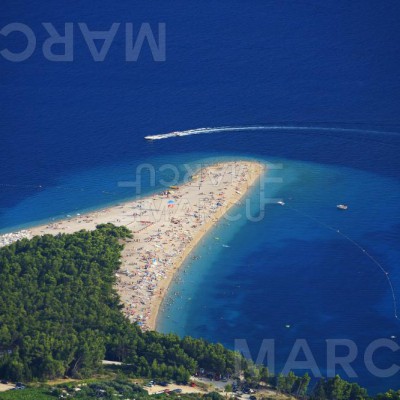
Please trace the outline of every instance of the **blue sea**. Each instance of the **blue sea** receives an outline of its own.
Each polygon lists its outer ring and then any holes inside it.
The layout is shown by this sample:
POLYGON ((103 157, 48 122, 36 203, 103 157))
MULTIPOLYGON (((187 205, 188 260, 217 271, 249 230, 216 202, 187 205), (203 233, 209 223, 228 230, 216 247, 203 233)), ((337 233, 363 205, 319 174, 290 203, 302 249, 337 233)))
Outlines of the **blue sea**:
MULTIPOLYGON (((244 205, 235 209, 244 216, 233 222, 221 222, 200 244, 186 262, 169 293, 158 322, 160 331, 203 337, 234 349, 234 339, 245 339, 255 357, 263 339, 275 339, 276 369, 282 368, 296 339, 306 339, 323 375, 331 372, 326 363, 326 339, 352 339, 358 347, 358 356, 352 364, 360 383, 374 393, 391 388, 400 389, 400 371, 388 379, 370 375, 362 360, 366 348, 373 340, 392 337, 399 344, 400 322, 394 316, 400 294, 400 148, 399 1, 389 0, 383 2, 330 0, 220 1, 173 1, 65 2, 6 0, 0 4, 0 28, 12 22, 23 22, 35 32, 37 39, 36 51, 26 62, 12 63, 0 56, 0 144, 0 232, 4 232, 112 204, 160 189, 162 185, 150 185, 149 175, 142 175, 141 191, 119 185, 121 181, 135 181, 137 166, 148 163, 155 167, 158 178, 170 176, 161 166, 172 163, 183 175, 186 165, 196 166, 228 159, 255 159, 270 165, 265 181, 251 191, 252 216, 258 215, 260 190, 270 199, 282 199, 286 205, 266 204, 264 217, 257 223, 246 218, 244 205), (158 23, 166 23, 166 62, 155 62, 146 44, 136 62, 125 62, 125 23, 132 23, 137 30, 147 21, 157 34, 158 23), (51 22, 62 34, 65 22, 74 22, 74 62, 49 62, 40 49, 48 36, 41 22, 51 22), (91 30, 107 30, 115 21, 121 24, 104 62, 94 62, 76 23, 85 22, 91 30), (143 136, 206 127, 261 126, 265 129, 232 130, 147 142, 143 136), (340 202, 350 206, 344 213, 335 208, 340 202)), ((0 36, 0 47, 20 52, 27 43, 21 34, 0 36)), ((380 349, 373 360, 381 369, 399 361, 399 351, 380 349)), ((345 372, 338 367, 337 372, 347 379, 345 372)), ((55 46, 54 51, 62 52, 64 48, 55 46)))

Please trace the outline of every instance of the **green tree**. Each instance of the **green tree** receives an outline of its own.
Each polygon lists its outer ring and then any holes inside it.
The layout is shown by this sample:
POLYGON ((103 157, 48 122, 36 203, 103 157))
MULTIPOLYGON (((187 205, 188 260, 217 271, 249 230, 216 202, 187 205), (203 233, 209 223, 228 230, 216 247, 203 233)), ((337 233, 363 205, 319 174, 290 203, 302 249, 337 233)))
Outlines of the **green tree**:
POLYGON ((312 392, 311 399, 316 400, 325 400, 327 399, 327 395, 325 389, 325 384, 326 384, 325 380, 321 378, 317 383, 312 392))
POLYGON ((276 388, 278 392, 283 392, 285 390, 286 386, 286 380, 284 376, 285 375, 280 374, 277 376, 276 383, 276 388))
POLYGON ((265 382, 263 383, 268 383, 269 381, 270 375, 269 371, 267 367, 263 366, 260 371, 260 381, 265 382))
POLYGON ((231 384, 226 384, 224 390, 225 388, 225 392, 232 392, 233 390, 233 388, 231 384))
POLYGON ((342 380, 339 375, 337 375, 333 378, 327 381, 326 390, 327 397, 333 400, 344 400, 348 399, 350 390, 350 388, 346 381, 342 380))
POLYGON ((296 382, 297 378, 295 374, 291 371, 290 371, 288 375, 284 378, 284 388, 283 390, 287 393, 291 394, 294 386, 296 382))
POLYGON ((394 390, 390 390, 385 393, 381 393, 376 396, 376 400, 400 400, 400 390, 396 391, 394 390))
POLYGON ((304 397, 306 394, 308 390, 309 384, 311 380, 311 377, 310 377, 307 372, 306 374, 299 378, 298 377, 297 384, 296 392, 297 396, 299 396, 304 397))
POLYGON ((224 400, 224 397, 220 394, 216 392, 211 392, 207 394, 203 397, 203 399, 212 400, 224 400))

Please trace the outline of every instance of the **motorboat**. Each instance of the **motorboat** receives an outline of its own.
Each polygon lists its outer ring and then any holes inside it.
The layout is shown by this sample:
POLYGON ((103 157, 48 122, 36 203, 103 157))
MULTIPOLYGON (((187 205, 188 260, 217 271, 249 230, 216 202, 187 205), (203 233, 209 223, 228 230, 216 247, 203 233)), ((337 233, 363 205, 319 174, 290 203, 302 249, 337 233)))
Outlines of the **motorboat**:
POLYGON ((150 141, 156 140, 167 139, 167 138, 183 136, 181 134, 181 132, 176 131, 174 132, 168 133, 166 134, 150 135, 143 137, 147 140, 152 140, 150 141))

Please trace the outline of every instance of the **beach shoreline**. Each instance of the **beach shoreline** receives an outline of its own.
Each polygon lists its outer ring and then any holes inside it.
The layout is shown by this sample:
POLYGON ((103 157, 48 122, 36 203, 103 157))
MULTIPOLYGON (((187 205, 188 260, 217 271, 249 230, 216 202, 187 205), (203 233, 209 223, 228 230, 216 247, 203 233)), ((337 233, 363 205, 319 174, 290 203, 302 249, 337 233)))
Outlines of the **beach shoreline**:
POLYGON ((121 255, 121 266, 116 275, 116 289, 120 297, 124 313, 131 322, 136 322, 146 330, 156 330, 157 319, 162 302, 175 275, 187 257, 211 228, 227 214, 230 209, 244 198, 266 168, 260 162, 239 160, 222 162, 203 167, 187 182, 177 187, 166 187, 159 193, 154 193, 145 197, 124 202, 114 206, 43 225, 35 226, 21 231, 0 236, 0 247, 21 239, 46 234, 73 233, 83 229, 92 230, 99 224, 112 223, 117 226, 125 226, 132 231, 133 239, 124 240, 124 248, 121 255))
POLYGON ((161 306, 165 297, 174 278, 187 258, 200 242, 203 238, 214 226, 217 223, 223 218, 230 209, 247 196, 257 180, 265 170, 265 167, 255 162, 252 166, 253 169, 250 173, 250 179, 248 182, 248 186, 247 190, 239 195, 239 197, 229 202, 226 207, 219 209, 217 214, 215 215, 215 219, 208 222, 188 246, 186 246, 185 250, 181 257, 176 262, 172 270, 172 272, 164 282, 162 295, 159 299, 153 306, 151 312, 151 316, 148 323, 150 329, 156 330, 161 306))

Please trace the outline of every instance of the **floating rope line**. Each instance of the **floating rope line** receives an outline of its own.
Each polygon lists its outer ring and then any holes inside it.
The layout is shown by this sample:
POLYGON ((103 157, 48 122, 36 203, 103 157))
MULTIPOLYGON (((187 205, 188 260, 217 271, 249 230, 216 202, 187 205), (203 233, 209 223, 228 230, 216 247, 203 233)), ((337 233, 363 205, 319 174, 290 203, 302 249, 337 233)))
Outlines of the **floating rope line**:
POLYGON ((393 302, 394 315, 395 319, 400 320, 398 313, 397 301, 395 292, 393 284, 390 278, 389 274, 378 260, 374 257, 363 247, 361 245, 346 234, 342 232, 338 229, 321 221, 313 216, 303 212, 294 207, 291 206, 286 203, 280 202, 279 204, 290 209, 295 212, 301 215, 314 221, 318 224, 324 227, 341 236, 346 240, 356 247, 378 267, 384 274, 387 281, 390 289, 393 302))
POLYGON ((36 189, 40 189, 44 187, 41 185, 20 185, 10 184, 0 183, 0 187, 15 188, 23 188, 36 189))

